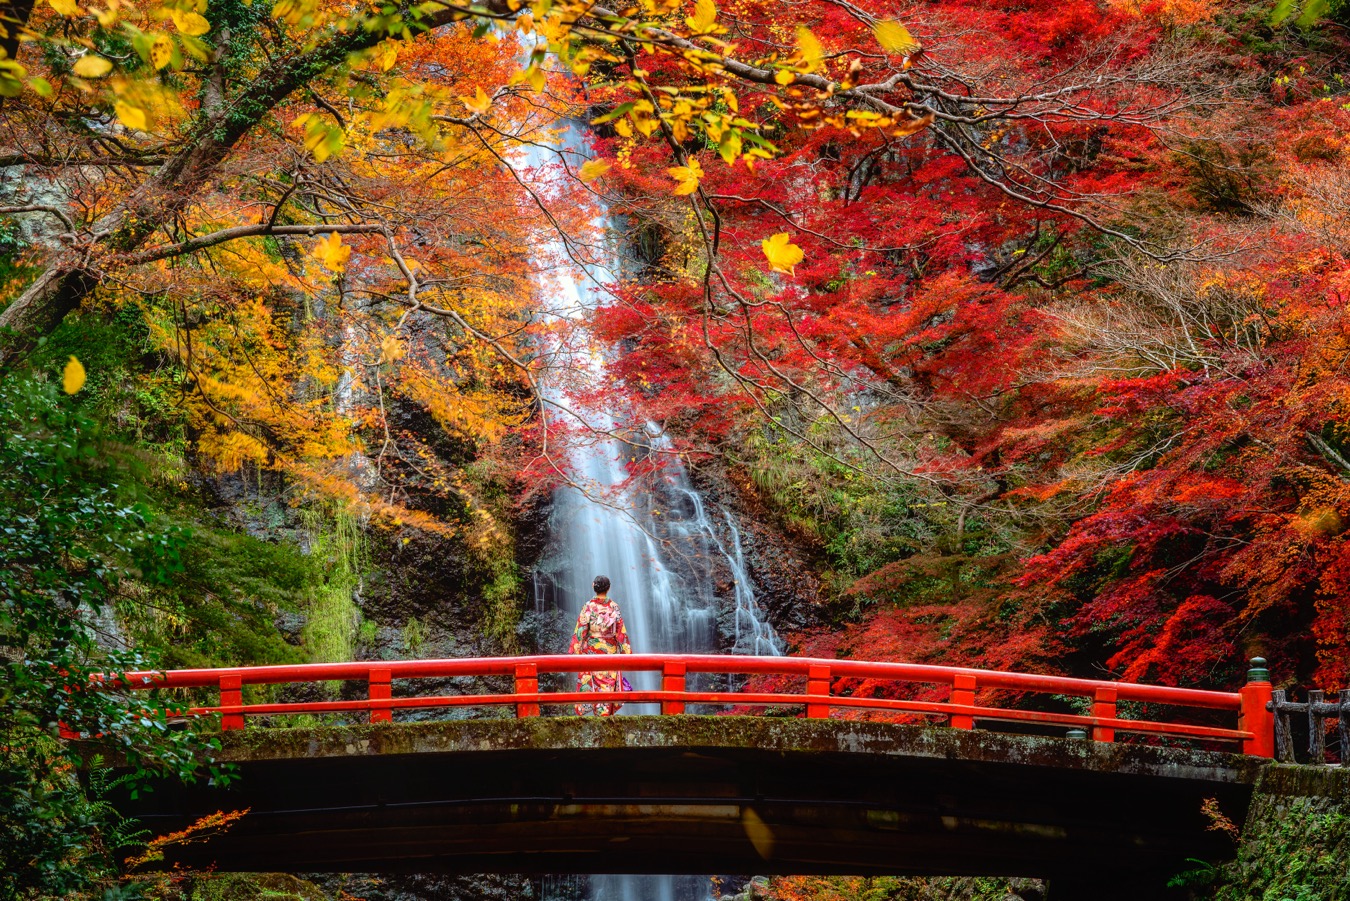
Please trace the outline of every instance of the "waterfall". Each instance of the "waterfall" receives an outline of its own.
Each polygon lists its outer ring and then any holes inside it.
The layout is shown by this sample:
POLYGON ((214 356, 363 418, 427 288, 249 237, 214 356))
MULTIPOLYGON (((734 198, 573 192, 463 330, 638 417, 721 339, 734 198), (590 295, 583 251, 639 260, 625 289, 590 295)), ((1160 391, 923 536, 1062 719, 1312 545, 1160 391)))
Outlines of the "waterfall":
MULTIPOLYGON (((556 489, 550 523, 550 549, 536 574, 536 606, 543 615, 550 606, 563 614, 552 622, 569 630, 582 604, 592 596, 591 579, 601 573, 612 579, 611 595, 624 615, 634 652, 780 654, 780 644, 756 599, 736 521, 727 509, 702 497, 658 424, 626 418, 624 409, 600 408, 584 400, 609 381, 607 365, 615 349, 597 346, 586 325, 602 299, 602 286, 616 282, 624 269, 623 256, 611 243, 601 262, 556 269, 539 284, 550 316, 567 319, 571 340, 563 338, 543 351, 549 363, 541 379, 550 423, 571 428, 562 452, 574 481, 556 489), (650 484, 631 479, 630 463, 663 460, 650 484)), ((589 878, 591 901, 699 901, 710 894, 708 877, 606 876, 589 878)), ((562 135, 558 149, 580 152, 583 133, 574 127, 562 135)), ((601 211, 596 230, 609 235, 622 234, 622 224, 601 211)), ((659 688, 659 673, 629 674, 635 688, 659 688)), ((558 239, 545 249, 547 259, 564 260, 567 250, 558 239)), ((534 148, 526 155, 531 166, 544 166, 546 153, 534 148)), ((620 713, 657 713, 656 705, 628 705, 620 713)), ((558 650, 566 634, 552 637, 547 650, 558 650)))

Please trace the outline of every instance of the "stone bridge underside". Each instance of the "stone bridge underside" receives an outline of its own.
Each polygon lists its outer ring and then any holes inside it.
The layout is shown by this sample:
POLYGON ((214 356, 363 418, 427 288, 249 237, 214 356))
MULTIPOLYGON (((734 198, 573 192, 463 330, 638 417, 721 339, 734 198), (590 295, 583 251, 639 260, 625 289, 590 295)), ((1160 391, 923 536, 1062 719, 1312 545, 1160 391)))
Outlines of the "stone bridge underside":
POLYGON ((1019 875, 1109 882, 1126 874, 1161 876, 1188 868, 1187 858, 1219 860, 1233 855, 1233 844, 1200 809, 1212 797, 1232 820, 1241 824, 1261 763, 1255 759, 1215 753, 874 723, 758 717, 625 716, 611 719, 535 718, 285 730, 256 728, 223 734, 223 759, 237 764, 239 779, 227 789, 166 784, 118 806, 161 835, 216 810, 251 810, 235 827, 208 842, 171 849, 177 862, 229 871, 302 872, 655 873, 1019 875))

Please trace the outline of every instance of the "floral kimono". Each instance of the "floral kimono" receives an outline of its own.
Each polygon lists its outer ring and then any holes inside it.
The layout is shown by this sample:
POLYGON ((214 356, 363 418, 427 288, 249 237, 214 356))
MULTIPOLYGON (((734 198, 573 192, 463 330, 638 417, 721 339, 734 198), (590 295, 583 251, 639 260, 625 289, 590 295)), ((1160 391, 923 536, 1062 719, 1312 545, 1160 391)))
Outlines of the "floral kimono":
MULTIPOLYGON (((618 605, 609 599, 593 598, 585 604, 580 612, 569 648, 571 654, 626 654, 633 653, 618 605)), ((627 679, 618 671, 584 672, 578 674, 578 692, 611 692, 631 689, 627 679)), ((577 715, 589 715, 611 716, 619 710, 621 703, 597 703, 593 705, 575 705, 577 715)))

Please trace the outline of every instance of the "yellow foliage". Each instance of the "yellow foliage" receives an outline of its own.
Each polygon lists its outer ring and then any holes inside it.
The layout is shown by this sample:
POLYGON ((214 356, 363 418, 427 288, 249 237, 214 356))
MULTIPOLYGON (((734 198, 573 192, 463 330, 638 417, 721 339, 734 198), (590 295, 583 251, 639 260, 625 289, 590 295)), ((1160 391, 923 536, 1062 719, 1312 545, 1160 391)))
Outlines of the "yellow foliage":
POLYGON ((800 247, 790 243, 790 236, 786 233, 777 233, 762 241, 763 252, 772 270, 793 275, 796 265, 804 260, 804 253, 800 247))
POLYGON ((603 175, 610 169, 610 163, 602 159, 593 159, 585 161, 580 168, 579 176, 583 182, 591 182, 603 175))
POLYGON ((697 191, 701 179, 705 175, 697 159, 690 158, 687 166, 674 167, 667 169, 668 174, 678 182, 672 193, 678 196, 688 195, 697 191))
POLYGON ((344 244, 341 235, 335 232, 330 232, 326 238, 320 240, 314 248, 313 255, 324 267, 335 273, 340 273, 345 270, 351 255, 351 248, 344 244))
POLYGON ((113 67, 111 61, 92 53, 87 53, 79 58, 72 67, 72 73, 82 78, 99 78, 109 73, 113 67))
POLYGON ((873 30, 879 44, 885 49, 891 52, 907 54, 919 48, 919 44, 903 24, 893 21, 881 21, 876 23, 873 30))
POLYGON ((72 395, 80 391, 86 381, 86 370, 80 361, 72 355, 64 368, 62 385, 65 393, 72 395))
POLYGON ((485 92, 481 86, 477 86, 473 97, 462 98, 465 107, 471 111, 480 115, 486 113, 492 104, 492 98, 485 92))
POLYGON ((704 34, 710 32, 714 29, 717 15, 717 10, 713 0, 696 0, 694 15, 686 18, 686 23, 693 34, 704 34))
POLYGON ((176 8, 171 11, 171 18, 179 32, 191 36, 199 36, 207 34, 210 29, 208 19, 196 12, 188 11, 184 12, 176 8))
POLYGON ((796 29, 797 58, 804 71, 811 72, 821 68, 824 55, 824 51, 819 41, 808 28, 801 26, 796 29))
POLYGON ((172 58, 173 46, 171 39, 166 34, 160 33, 155 35, 150 50, 150 61, 156 70, 162 69, 169 64, 172 58))

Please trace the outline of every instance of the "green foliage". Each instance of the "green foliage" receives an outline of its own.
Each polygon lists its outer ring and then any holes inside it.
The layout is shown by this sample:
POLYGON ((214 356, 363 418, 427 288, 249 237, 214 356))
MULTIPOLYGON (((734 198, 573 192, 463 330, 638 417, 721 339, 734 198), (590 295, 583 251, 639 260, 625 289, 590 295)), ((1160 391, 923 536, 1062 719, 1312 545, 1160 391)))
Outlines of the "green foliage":
POLYGON ((955 901, 1004 901, 1010 897, 1016 898, 1015 885, 1032 881, 992 877, 876 877, 828 876, 824 877, 781 877, 770 880, 767 896, 770 901, 955 901))
POLYGON ((514 649, 520 613, 518 604, 521 585, 518 567, 510 555, 499 551, 485 561, 489 577, 481 591, 484 604, 483 631, 507 649, 514 649))
MULTIPOLYGON (((0 835, 0 900, 31 894, 61 894, 85 890, 108 878, 114 862, 101 834, 120 827, 107 805, 87 794, 75 778, 80 756, 72 744, 55 738, 58 722, 85 736, 97 735, 127 758, 134 785, 150 775, 173 774, 192 780, 209 761, 210 743, 191 731, 170 731, 169 718, 176 711, 155 692, 136 692, 134 704, 125 693, 91 680, 95 674, 150 668, 156 662, 139 653, 108 650, 97 641, 110 603, 124 581, 164 585, 182 572, 183 532, 157 523, 126 487, 126 468, 102 434, 102 426, 49 384, 17 377, 0 384, 0 506, 7 514, 0 528, 0 835)), ((211 766, 214 780, 226 775, 211 766)))
POLYGON ((1290 798, 1275 815, 1264 818, 1258 833, 1246 835, 1237 861, 1224 868, 1224 875, 1212 897, 1216 901, 1350 901, 1350 817, 1344 808, 1331 806, 1326 799, 1305 797, 1290 798))
POLYGON ((279 613, 299 611, 306 602, 312 585, 319 582, 318 563, 291 542, 272 543, 234 531, 203 518, 190 518, 190 511, 178 509, 167 519, 179 525, 189 536, 181 554, 183 571, 170 585, 121 592, 116 609, 140 645, 163 648, 162 661, 167 668, 300 662, 304 654, 280 635, 275 624, 279 613))
POLYGON ((67 318, 28 356, 29 367, 37 373, 58 372, 72 354, 78 357, 89 373, 89 381, 74 400, 84 412, 99 419, 110 435, 136 445, 139 451, 157 463, 153 475, 160 476, 182 470, 181 458, 187 449, 186 414, 179 405, 183 397, 182 372, 152 354, 148 330, 141 310, 131 306, 119 308, 110 318, 91 313, 67 318))
POLYGON ((897 478, 886 483, 863 474, 869 463, 866 452, 845 442, 837 425, 822 417, 807 430, 819 449, 806 448, 798 441, 757 432, 746 436, 744 464, 761 498, 794 530, 823 549, 831 569, 826 580, 853 599, 855 608, 877 603, 902 603, 924 599, 957 600, 984 586, 991 572, 1001 565, 1008 546, 980 514, 967 511, 928 482, 897 478), (910 561, 903 573, 895 571, 898 561, 910 561))
POLYGON ((407 658, 415 658, 419 656, 426 639, 426 628, 417 617, 411 616, 405 623, 402 633, 402 648, 407 658))
MULTIPOLYGON (((19 255, 25 246, 17 222, 11 219, 0 217, 0 299, 5 293, 10 283, 26 277, 27 269, 20 262, 19 255)), ((0 309, 5 305, 0 302, 0 309)))
POLYGON ((304 632, 304 643, 312 662, 338 662, 351 660, 361 620, 356 598, 367 563, 367 548, 360 524, 352 514, 343 510, 328 512, 314 506, 304 513, 305 524, 312 534, 310 553, 318 568, 318 577, 312 585, 308 619, 304 632))

